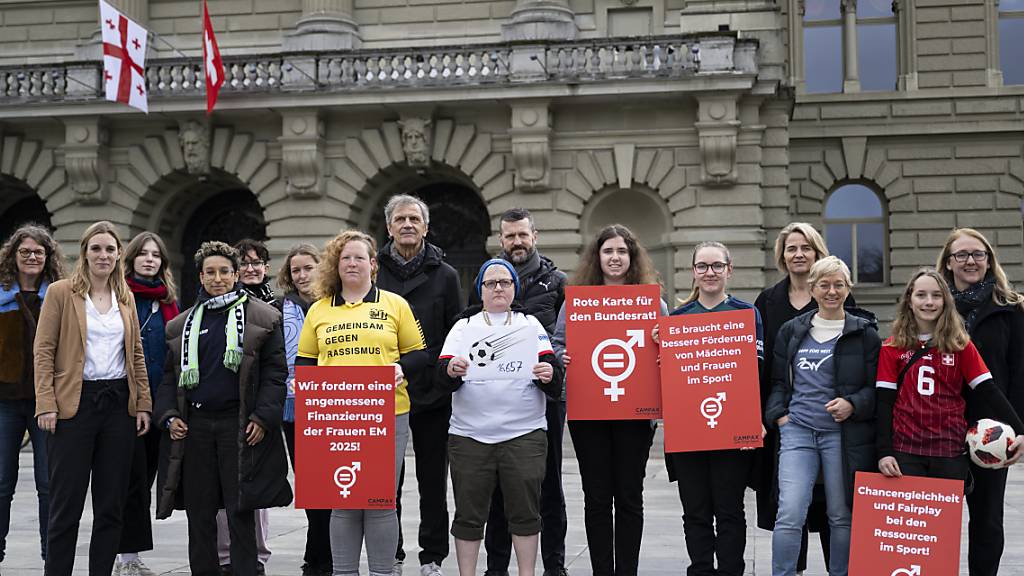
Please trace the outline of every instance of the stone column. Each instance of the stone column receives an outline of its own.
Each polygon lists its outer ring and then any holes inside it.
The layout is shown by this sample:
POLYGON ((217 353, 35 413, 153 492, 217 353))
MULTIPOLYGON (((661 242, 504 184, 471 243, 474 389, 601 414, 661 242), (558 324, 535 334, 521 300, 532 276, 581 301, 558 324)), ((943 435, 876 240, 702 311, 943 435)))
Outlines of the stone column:
POLYGON ((898 89, 906 91, 918 90, 917 59, 917 44, 914 0, 895 0, 893 4, 897 19, 897 45, 899 57, 898 62, 898 89))
POLYGON ((359 48, 361 44, 357 22, 353 19, 353 0, 302 0, 302 17, 298 20, 295 31, 285 36, 283 40, 283 46, 286 51, 302 51, 352 49, 359 48))
POLYGON ((986 48, 986 64, 987 85, 992 87, 1003 86, 1003 76, 1001 68, 998 33, 999 23, 999 0, 985 0, 986 48))
POLYGON ((842 41, 844 72, 843 93, 859 92, 860 88, 858 64, 857 39, 856 0, 842 0, 840 5, 842 16, 842 41))
POLYGON ((578 30, 574 18, 574 13, 568 4, 567 0, 517 0, 516 5, 511 14, 511 22, 502 26, 503 40, 536 40, 575 39, 578 30))

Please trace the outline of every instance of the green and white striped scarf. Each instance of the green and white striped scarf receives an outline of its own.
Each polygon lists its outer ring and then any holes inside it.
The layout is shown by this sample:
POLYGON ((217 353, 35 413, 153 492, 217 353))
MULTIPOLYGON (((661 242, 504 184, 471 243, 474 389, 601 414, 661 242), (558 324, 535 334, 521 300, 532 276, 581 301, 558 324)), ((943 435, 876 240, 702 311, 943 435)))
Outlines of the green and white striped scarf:
POLYGON ((196 305, 187 316, 183 333, 180 364, 181 371, 178 386, 188 389, 195 389, 199 383, 199 334, 205 309, 217 310, 227 307, 228 319, 225 324, 226 342, 223 363, 225 367, 234 372, 238 371, 243 354, 242 346, 245 322, 245 308, 243 304, 249 298, 243 290, 239 289, 207 300, 196 305))

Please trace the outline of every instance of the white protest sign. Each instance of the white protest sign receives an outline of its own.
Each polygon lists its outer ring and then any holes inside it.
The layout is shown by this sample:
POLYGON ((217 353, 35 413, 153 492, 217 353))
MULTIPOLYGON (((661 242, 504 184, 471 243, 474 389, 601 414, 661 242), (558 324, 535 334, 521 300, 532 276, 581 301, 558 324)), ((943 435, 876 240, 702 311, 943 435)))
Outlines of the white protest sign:
POLYGON ((463 347, 462 355, 470 361, 465 380, 492 380, 533 379, 533 367, 538 361, 537 331, 533 325, 525 326, 466 326, 462 337, 463 347))

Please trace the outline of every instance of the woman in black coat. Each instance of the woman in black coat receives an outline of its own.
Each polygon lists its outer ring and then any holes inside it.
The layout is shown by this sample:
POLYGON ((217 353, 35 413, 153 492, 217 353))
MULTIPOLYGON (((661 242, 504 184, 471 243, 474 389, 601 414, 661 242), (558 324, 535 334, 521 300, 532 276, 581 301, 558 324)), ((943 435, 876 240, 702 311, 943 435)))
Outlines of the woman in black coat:
MULTIPOLYGON (((765 377, 761 379, 761 400, 763 409, 770 393, 774 350, 778 333, 783 324, 800 315, 817 309, 817 302, 812 298, 808 278, 811 265, 830 254, 821 236, 811 224, 795 221, 784 227, 777 236, 774 248, 776 267, 786 275, 776 284, 763 290, 754 302, 763 321, 765 353, 764 370, 765 377)), ((757 524, 760 529, 773 530, 777 511, 777 482, 778 434, 770 427, 764 440, 764 448, 758 450, 756 454, 753 487, 757 493, 757 524)), ((828 565, 829 531, 824 502, 824 494, 819 483, 816 488, 802 536, 802 542, 797 569, 801 573, 807 568, 808 529, 819 532, 824 561, 828 565)), ((856 306, 852 293, 847 299, 846 306, 856 306)))
MULTIPOLYGON (((984 235, 974 229, 960 228, 952 232, 946 240, 936 265, 950 285, 957 308, 963 319, 968 332, 998 386, 1019 415, 1024 414, 1024 297, 1012 289, 991 244, 984 235)), ((982 469, 972 463, 971 470, 974 481, 973 491, 968 495, 969 523, 968 565, 970 576, 996 576, 1004 546, 1003 515, 1007 469, 982 469)), ((967 419, 971 423, 991 413, 985 403, 972 395, 967 395, 967 419)))

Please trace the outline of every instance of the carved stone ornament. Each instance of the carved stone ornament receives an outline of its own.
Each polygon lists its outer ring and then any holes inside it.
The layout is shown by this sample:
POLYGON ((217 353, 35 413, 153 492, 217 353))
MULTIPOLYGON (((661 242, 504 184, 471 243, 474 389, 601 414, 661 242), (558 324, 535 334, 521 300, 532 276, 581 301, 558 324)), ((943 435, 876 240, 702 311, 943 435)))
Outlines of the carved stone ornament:
POLYGON ((428 128, 431 123, 431 119, 419 117, 408 117, 398 122, 401 131, 402 145, 408 166, 420 172, 430 167, 430 150, 428 128))
POLYGON ((625 6, 632 6, 636 4, 637 4, 638 0, 620 0, 620 3, 624 5, 625 6))
POLYGON ((548 190, 550 183, 550 115, 547 102, 513 106, 512 114, 512 126, 509 132, 511 139, 512 156, 516 175, 515 183, 517 191, 526 192, 534 192, 548 190))
POLYGON ((322 196, 324 192, 323 168, 324 164, 324 125, 315 112, 299 112, 294 114, 286 114, 283 119, 283 136, 279 138, 282 156, 282 166, 286 180, 286 192, 291 196, 297 198, 313 198, 322 196))
POLYGON ((181 123, 179 130, 179 140, 188 173, 195 175, 207 175, 210 170, 210 133, 207 125, 195 120, 188 120, 181 123))
POLYGON ((109 200, 109 191, 106 183, 108 150, 106 145, 107 133, 98 120, 70 121, 66 123, 66 140, 63 149, 66 175, 76 199, 81 204, 102 204, 109 200))
POLYGON ((697 129, 702 162, 701 167, 701 180, 707 185, 726 185, 734 183, 738 177, 736 158, 737 136, 740 124, 737 117, 735 96, 725 98, 709 98, 700 100, 698 115, 699 121, 694 124, 697 129))

